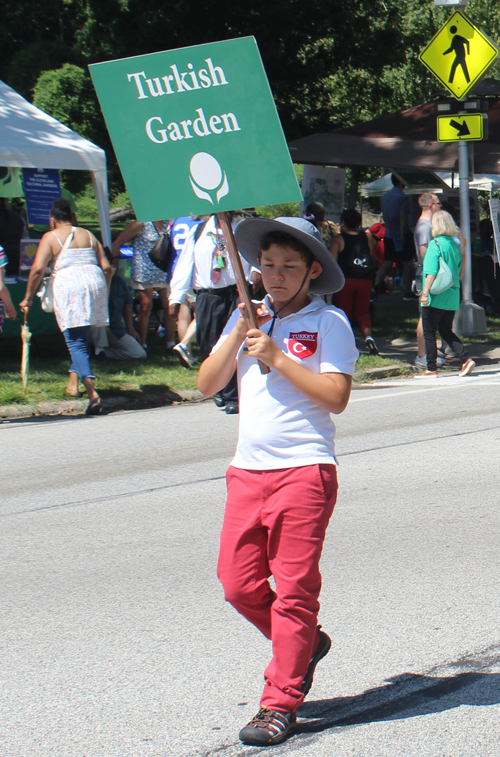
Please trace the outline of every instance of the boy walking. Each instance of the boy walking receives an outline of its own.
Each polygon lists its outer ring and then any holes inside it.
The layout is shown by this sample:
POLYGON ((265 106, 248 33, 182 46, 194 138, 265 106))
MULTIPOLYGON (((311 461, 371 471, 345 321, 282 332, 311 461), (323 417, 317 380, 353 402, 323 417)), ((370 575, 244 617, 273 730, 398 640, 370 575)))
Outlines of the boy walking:
POLYGON ((250 265, 260 268, 267 297, 256 307, 259 329, 250 329, 242 305, 231 317, 222 335, 200 369, 199 388, 206 396, 221 390, 237 367, 240 402, 240 427, 236 454, 227 473, 228 496, 222 530, 218 572, 227 600, 272 642, 273 657, 265 672, 265 685, 257 715, 239 734, 245 744, 262 746, 281 743, 293 732, 297 711, 312 683, 315 666, 330 650, 331 640, 317 625, 321 579, 319 563, 327 525, 335 504, 337 491, 334 445, 335 428, 330 413, 342 413, 348 402, 357 353, 352 331, 344 313, 315 295, 337 292, 344 284, 343 274, 324 244, 316 227, 301 218, 280 218, 275 221, 267 219, 245 219, 234 231, 240 252, 250 265), (261 375, 258 360, 270 366, 270 374, 261 375), (277 591, 272 591, 268 579, 273 575, 277 591))

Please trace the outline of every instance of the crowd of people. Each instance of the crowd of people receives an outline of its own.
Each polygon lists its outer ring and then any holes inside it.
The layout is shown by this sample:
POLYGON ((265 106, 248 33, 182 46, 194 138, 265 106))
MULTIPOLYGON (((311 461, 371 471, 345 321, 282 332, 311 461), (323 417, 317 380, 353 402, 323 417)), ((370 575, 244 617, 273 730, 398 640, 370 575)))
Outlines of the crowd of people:
MULTIPOLYGON (((114 360, 147 359, 147 337, 153 308, 164 315, 158 331, 165 335, 167 353, 176 354, 185 366, 193 369, 198 363, 190 348, 195 338, 202 362, 209 356, 238 303, 236 282, 223 234, 215 215, 140 223, 135 220, 115 237, 111 252, 106 253, 93 234, 76 226, 70 202, 60 197, 51 210, 50 231, 42 236, 20 309, 29 307, 48 266, 53 271, 54 311, 71 356, 67 393, 77 398, 81 380, 89 396, 89 414, 101 412, 90 361, 91 350, 98 357, 114 360), (119 273, 121 247, 129 242, 133 245, 131 279, 127 282, 119 273), (163 244, 167 262, 159 268, 153 254, 163 244)), ((465 241, 453 217, 454 207, 440 202, 437 195, 427 191, 418 198, 421 213, 413 232, 409 229, 410 205, 400 180, 393 175, 393 188, 382 197, 382 221, 363 229, 360 211, 350 208, 342 212, 339 226, 325 218, 325 208, 315 201, 306 207, 303 218, 316 232, 344 275, 344 286, 338 291, 324 294, 325 301, 337 305, 363 333, 367 353, 380 354, 372 333, 372 303, 379 293, 389 290, 396 271, 403 281, 404 300, 420 301, 415 366, 423 377, 434 377, 450 356, 462 358, 461 376, 470 372, 475 365, 452 328, 453 317, 460 304, 460 282, 464 266, 465 241), (453 283, 444 293, 433 292, 441 258, 452 271, 453 283), (442 350, 436 350, 436 330, 443 340, 442 350)), ((229 414, 239 412, 236 378, 233 374, 214 395, 215 404, 229 414)), ((3 318, 17 316, 4 281, 9 256, 0 247, 0 329, 3 318)), ((258 293, 262 282, 260 268, 241 259, 250 292, 258 293)))

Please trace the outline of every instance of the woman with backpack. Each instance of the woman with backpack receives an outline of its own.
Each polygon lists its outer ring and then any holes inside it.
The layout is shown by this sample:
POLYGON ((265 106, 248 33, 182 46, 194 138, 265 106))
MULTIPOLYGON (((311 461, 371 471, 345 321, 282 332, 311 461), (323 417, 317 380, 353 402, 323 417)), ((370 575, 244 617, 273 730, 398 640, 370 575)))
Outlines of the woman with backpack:
POLYGON ((378 355, 379 351, 372 336, 371 323, 369 308, 376 264, 375 259, 370 251, 366 233, 360 229, 362 219, 360 213, 355 209, 346 209, 341 216, 341 234, 343 241, 343 247, 338 253, 332 252, 345 276, 345 287, 335 295, 335 305, 344 311, 349 319, 357 321, 365 337, 366 346, 370 355, 378 355))

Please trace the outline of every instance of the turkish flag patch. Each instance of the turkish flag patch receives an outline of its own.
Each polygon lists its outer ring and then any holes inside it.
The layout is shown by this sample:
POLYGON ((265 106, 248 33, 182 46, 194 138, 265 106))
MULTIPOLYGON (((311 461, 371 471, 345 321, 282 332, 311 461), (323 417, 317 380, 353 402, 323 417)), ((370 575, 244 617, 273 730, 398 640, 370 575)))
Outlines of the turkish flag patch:
POLYGON ((303 331, 305 332, 290 333, 288 341, 288 349, 293 355, 302 359, 312 356, 317 351, 317 340, 318 332, 313 333, 303 331))

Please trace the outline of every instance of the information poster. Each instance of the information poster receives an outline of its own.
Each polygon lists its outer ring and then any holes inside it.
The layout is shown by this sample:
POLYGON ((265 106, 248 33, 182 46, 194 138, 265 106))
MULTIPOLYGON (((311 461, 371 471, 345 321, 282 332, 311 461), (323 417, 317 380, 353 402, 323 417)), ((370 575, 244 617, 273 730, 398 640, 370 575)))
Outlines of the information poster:
POLYGON ((31 269, 40 241, 40 239, 22 239, 20 243, 20 266, 19 271, 21 276, 26 275, 31 269))
POLYGON ((340 216, 344 208, 345 182, 345 177, 346 173, 344 168, 339 168, 311 165, 305 164, 302 184, 303 204, 303 211, 310 202, 317 202, 322 204, 325 208, 326 213, 325 218, 338 224, 340 221, 340 216))
POLYGON ((142 222, 225 211, 301 200, 300 191, 273 98, 255 39, 247 37, 95 64, 89 68, 121 170, 138 220, 142 222))
POLYGON ((49 225, 50 210, 55 199, 61 197, 61 189, 58 169, 44 169, 22 168, 23 175, 24 191, 27 209, 28 221, 30 224, 45 225, 49 225))

